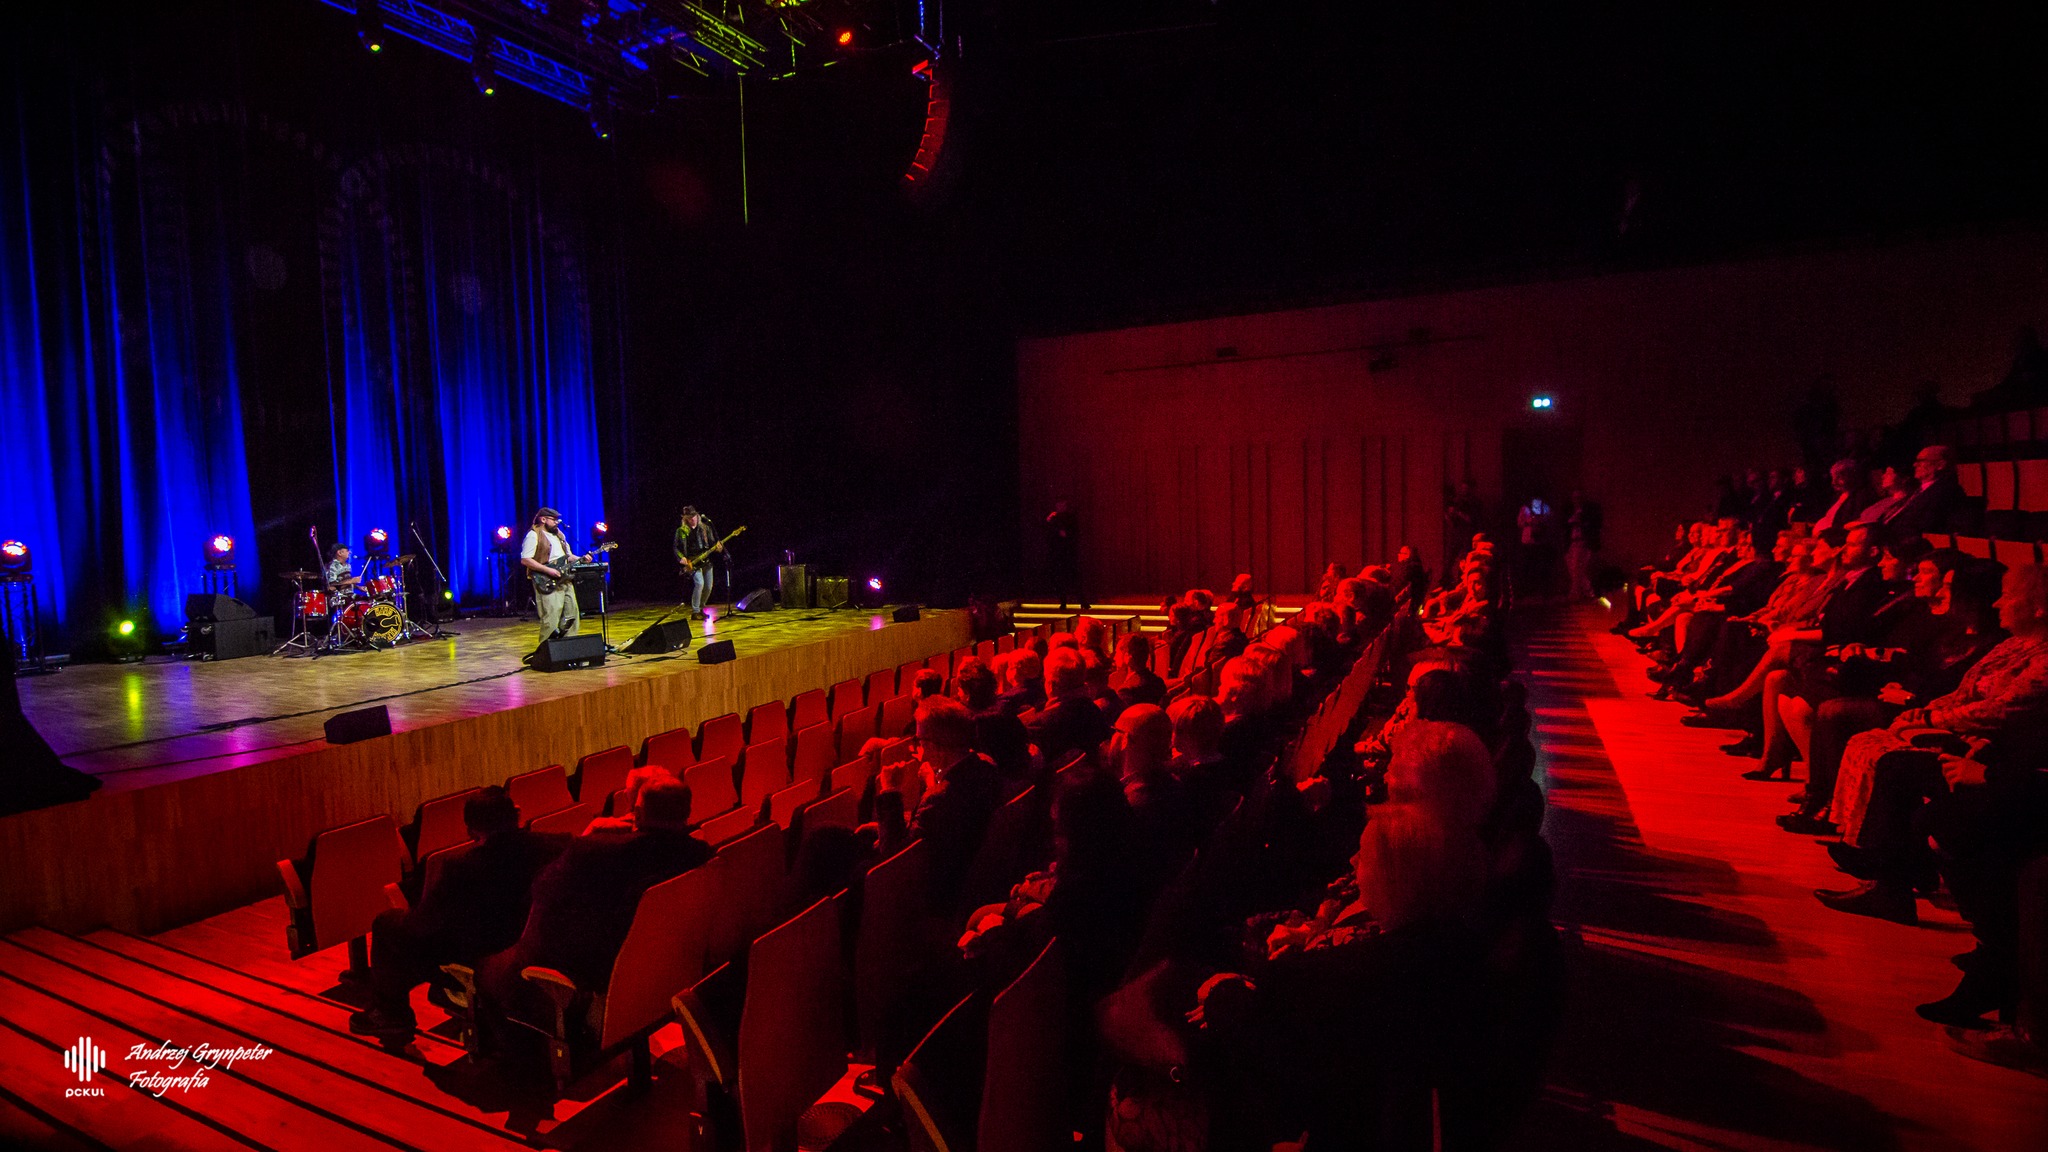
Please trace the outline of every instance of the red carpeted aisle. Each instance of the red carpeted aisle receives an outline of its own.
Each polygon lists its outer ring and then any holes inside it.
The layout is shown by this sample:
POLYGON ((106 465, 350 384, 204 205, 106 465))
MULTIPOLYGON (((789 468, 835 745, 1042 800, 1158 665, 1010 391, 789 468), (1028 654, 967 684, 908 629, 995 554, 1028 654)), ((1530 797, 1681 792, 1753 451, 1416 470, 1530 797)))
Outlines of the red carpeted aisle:
POLYGON ((1813 888, 1848 886, 1812 838, 1785 834, 1771 822, 1805 778, 1797 765, 1793 784, 1748 782, 1737 775, 1754 764, 1718 752, 1730 734, 1680 727, 1681 707, 1647 699, 1646 663, 1597 610, 1531 610, 1519 620, 1518 666, 1531 690, 1542 776, 1550 804, 1545 830, 1559 863, 1556 919, 1570 938, 1571 990, 1546 1092, 1516 1144, 1517 1148, 1841 1149, 2048 1149, 2048 1082, 1963 1058, 1912 1007, 1950 992, 1958 975, 1947 958, 1973 944, 1955 913, 1922 902, 1923 926, 1912 928, 1831 912, 1812 899, 1813 888))

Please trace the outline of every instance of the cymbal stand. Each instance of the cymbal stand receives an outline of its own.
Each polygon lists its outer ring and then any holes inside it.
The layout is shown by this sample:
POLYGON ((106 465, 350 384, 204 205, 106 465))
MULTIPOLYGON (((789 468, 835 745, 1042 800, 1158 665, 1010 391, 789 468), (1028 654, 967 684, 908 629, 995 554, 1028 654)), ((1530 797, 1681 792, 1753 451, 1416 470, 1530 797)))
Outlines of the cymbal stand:
POLYGON ((293 580, 293 614, 294 633, 288 640, 272 651, 271 656, 285 656, 296 655, 319 656, 326 641, 314 638, 309 626, 310 618, 304 609, 304 602, 300 594, 303 590, 293 580))

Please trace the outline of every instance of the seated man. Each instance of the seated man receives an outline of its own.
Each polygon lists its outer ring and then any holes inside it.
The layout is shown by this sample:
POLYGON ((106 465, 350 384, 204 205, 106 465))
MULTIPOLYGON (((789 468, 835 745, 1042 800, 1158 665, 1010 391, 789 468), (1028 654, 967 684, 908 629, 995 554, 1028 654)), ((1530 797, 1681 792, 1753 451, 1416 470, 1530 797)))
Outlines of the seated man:
POLYGON ((1154 646, 1152 638, 1144 633, 1132 632, 1123 637, 1117 647, 1110 684, 1124 705, 1146 704, 1163 705, 1167 685, 1151 666, 1154 658, 1154 646))
POLYGON ((974 719, 960 702, 939 697, 920 704, 915 717, 917 757, 882 768, 876 810, 905 821, 901 829, 882 828, 883 851, 888 852, 916 838, 927 842, 936 905, 947 907, 985 835, 990 817, 1003 800, 1003 789, 996 765, 971 750, 975 735, 974 719))
POLYGON ((465 801, 464 818, 472 843, 468 849, 446 860, 414 909, 381 912, 372 931, 371 969, 372 1007, 350 1016, 350 1031, 401 1046, 412 1037, 417 1022, 409 1000, 412 988, 435 978, 442 964, 471 964, 514 943, 526 921, 535 877, 568 846, 568 836, 535 833, 519 827, 519 811, 504 788, 491 785, 465 801))
POLYGON ((962 663, 955 676, 956 696, 971 714, 975 727, 974 750, 991 759, 1007 779, 1024 780, 1030 775, 1031 761, 1029 736, 1016 716, 1003 710, 997 698, 995 673, 980 658, 969 658, 962 663))
POLYGON ((997 706, 1012 716, 1042 707, 1046 700, 1042 658, 1036 651, 1020 649, 1010 653, 1001 668, 1006 682, 1005 689, 997 701, 997 706))
POLYGON ((1025 725, 1048 767, 1056 766, 1072 751, 1091 752, 1108 738, 1112 728, 1088 693, 1083 660, 1077 651, 1056 651, 1046 662, 1046 687, 1049 699, 1045 707, 1025 725))
POLYGON ((691 790, 679 782, 658 780, 641 789, 634 809, 636 832, 595 834, 576 838, 534 883, 531 909, 515 944, 483 960, 477 971, 479 988, 504 1012, 523 1019, 546 1020, 552 1009, 520 972, 534 965, 561 971, 581 988, 600 992, 606 987, 642 895, 649 887, 695 868, 710 858, 712 849, 690 834, 691 790))

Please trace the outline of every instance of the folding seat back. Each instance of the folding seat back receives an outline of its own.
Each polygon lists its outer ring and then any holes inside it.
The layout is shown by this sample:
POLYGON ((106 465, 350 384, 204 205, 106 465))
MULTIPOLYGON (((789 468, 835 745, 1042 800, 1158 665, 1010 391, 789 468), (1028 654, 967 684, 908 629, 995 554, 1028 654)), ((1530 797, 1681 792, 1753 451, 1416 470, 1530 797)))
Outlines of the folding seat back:
POLYGON ((649 888, 641 898, 631 926, 616 961, 606 994, 599 1048, 606 1052, 654 1030, 669 1020, 675 995, 695 983, 703 974, 706 942, 717 894, 717 875, 707 866, 701 866, 649 888))
POLYGON ((831 724, 820 722, 798 730, 792 761, 792 782, 812 781, 822 786, 838 759, 835 735, 831 724))
POLYGON ((441 850, 471 841, 463 814, 467 800, 480 790, 471 788, 426 801, 420 805, 414 822, 411 849, 412 859, 422 862, 441 850))
POLYGON ((862 1055, 876 1066, 878 1077, 885 1078, 946 1005, 931 994, 946 982, 938 978, 950 954, 949 924, 932 909, 928 847, 920 839, 867 870, 855 942, 853 988, 856 1026, 862 1055))
POLYGON ((823 828, 834 827, 852 830, 858 826, 858 809, 859 795, 851 790, 838 790, 830 793, 803 806, 797 814, 797 830, 804 837, 823 828))
POLYGON ((1067 1080, 1063 1074, 1067 988, 1057 940, 1049 941, 1029 967, 991 1001, 988 1011, 986 1059, 978 1121, 978 1152, 1050 1152, 1072 1146, 1071 1131, 1063 1121, 1067 1080))
POLYGON ((739 803, 739 795, 733 781, 735 764, 728 758, 720 758, 690 765, 683 773, 683 780, 692 792, 691 820, 699 823, 726 812, 739 803))
POLYGON ((1993 558, 2004 565, 2009 569, 2036 564, 2036 546, 2032 542, 1997 540, 1993 542, 1993 558))
POLYGON ((2006 442, 2011 445, 2019 445, 2031 442, 2036 438, 2035 426, 2033 420, 2033 412, 2029 410, 2020 410, 2005 414, 2004 421, 2006 442))
POLYGON ((522 824, 529 824, 535 819, 569 807, 575 802, 568 789, 566 771, 560 764, 551 766, 514 776, 507 781, 506 788, 512 800, 518 807, 522 824))
MULTIPOLYGON (((634 767, 633 754, 627 746, 620 745, 587 755, 580 761, 576 781, 575 796, 580 803, 602 802, 625 785, 627 777, 634 767)), ((681 778, 684 768, 665 764, 681 778)))
POLYGON ((474 840, 442 848, 421 859, 417 870, 420 876, 420 893, 424 893, 435 885, 448 865, 471 850, 475 844, 474 840))
POLYGON ((2016 505, 2019 510, 2026 513, 2048 513, 2048 459, 2028 459, 2017 462, 2017 480, 2016 505))
POLYGON ((1991 541, 1986 538, 1962 536, 1958 535, 1955 539, 1954 544, 1957 549, 1969 555, 1981 558, 1990 558, 1992 554, 1991 541))
POLYGON ((750 808, 736 808, 705 821, 700 822, 696 837, 715 848, 722 846, 753 830, 759 820, 759 807, 750 808))
POLYGON ((771 702, 756 706, 748 711, 747 736, 750 745, 757 745, 771 740, 784 739, 789 735, 788 712, 781 702, 771 702))
POLYGON ((995 640, 983 640, 973 646, 973 656, 986 664, 993 660, 997 653, 997 644, 995 640))
POLYGON ((740 768, 740 797, 743 805, 788 786, 790 781, 786 740, 779 738, 749 747, 740 768))
POLYGON ((877 733, 881 705, 875 704, 857 709, 841 717, 838 722, 837 755, 842 762, 851 759, 860 754, 867 741, 873 738, 877 733))
MULTIPOLYGON (((926 667, 926 662, 921 660, 908 662, 898 666, 893 696, 907 695, 912 691, 917 673, 926 667)), ((945 675, 942 669, 941 675, 945 675)))
POLYGON ((910 1152, 950 1152, 973 1147, 978 1124, 987 1050, 987 1000, 972 993, 954 1004, 916 1045, 893 1074, 892 1088, 903 1109, 910 1152))
POLYGON ((770 821, 786 830, 791 829, 799 809, 817 797, 819 788, 815 782, 802 782, 785 787, 771 794, 768 799, 770 821))
MULTIPOLYGON (((387 813, 321 833, 312 840, 310 874, 299 881, 287 876, 288 891, 296 885, 311 922, 310 940, 294 940, 293 955, 300 956, 367 935, 376 916, 390 906, 384 886, 400 882, 405 849, 396 825, 387 813)), ((280 862, 281 871, 294 868, 290 861, 280 862)))
POLYGON ((829 779, 828 788, 832 791, 851 789, 858 796, 864 796, 868 785, 875 775, 879 756, 872 754, 865 754, 857 757, 833 769, 829 779))
POLYGON ((1990 512, 2003 512, 2015 510, 2016 505, 2016 471, 2012 461, 1993 461, 1984 465, 1984 489, 1985 511, 1990 512))
POLYGON ((687 728, 678 728, 648 737, 642 746, 641 763, 665 766, 679 774, 690 765, 698 761, 692 747, 692 736, 687 728))
POLYGON ((953 650, 950 654, 948 666, 946 672, 949 677, 957 673, 958 669, 964 661, 977 655, 975 645, 971 644, 953 650))
POLYGON ((1970 462, 1956 465, 1957 480, 1967 495, 1976 499, 1984 499, 1986 494, 1985 466, 1980 463, 1970 462))
POLYGON ((757 939, 748 950, 747 986, 737 1045, 738 1101, 745 1148, 764 1150, 793 1147, 797 1120, 845 1074, 849 1062, 844 1023, 845 976, 841 959, 839 917, 835 899, 823 899, 757 939))
POLYGON ((1162 633, 1155 640, 1151 662, 1153 671, 1163 679, 1170 679, 1173 674, 1173 663, 1171 649, 1162 633))
POLYGON ((789 725, 793 731, 800 732, 811 726, 829 722, 830 718, 827 695, 824 689, 811 689, 799 694, 791 700, 789 725))
POLYGON ((772 926, 781 907, 786 873, 786 833, 782 827, 771 822, 721 845, 711 865, 718 871, 718 899, 707 964, 721 963, 738 955, 748 942, 772 926))
POLYGON ((1011 889, 1028 871, 1044 862, 1039 847, 1044 838, 1041 833, 1045 818, 1044 806, 1038 802, 1038 788, 1026 789, 1001 807, 991 816, 985 838, 968 865, 961 888, 960 908, 969 909, 1006 900, 1011 889))
POLYGON ((869 706, 878 706, 896 695, 897 674, 895 669, 882 669, 870 673, 866 680, 865 704, 869 706))
POLYGON ((730 713, 705 721, 700 727, 698 737, 697 760, 705 760, 725 756, 740 757, 746 745, 744 728, 739 715, 730 713))
POLYGON ((581 834, 592 819, 600 814, 597 804, 584 804, 578 803, 528 822, 528 828, 537 833, 558 833, 573 836, 581 834))
POLYGON ((886 768, 913 757, 915 753, 911 742, 908 738, 893 739, 881 747, 877 754, 877 768, 886 768))
POLYGON ((847 680, 835 684, 831 690, 830 707, 830 718, 836 722, 865 705, 863 681, 858 680, 847 680))
POLYGON ((998 637, 995 642, 995 651, 997 655, 1005 654, 1015 650, 1018 641, 1014 634, 1005 634, 998 637))
POLYGON ((890 739, 897 739, 911 734, 917 702, 915 696, 903 695, 884 703, 877 725, 877 735, 890 739))

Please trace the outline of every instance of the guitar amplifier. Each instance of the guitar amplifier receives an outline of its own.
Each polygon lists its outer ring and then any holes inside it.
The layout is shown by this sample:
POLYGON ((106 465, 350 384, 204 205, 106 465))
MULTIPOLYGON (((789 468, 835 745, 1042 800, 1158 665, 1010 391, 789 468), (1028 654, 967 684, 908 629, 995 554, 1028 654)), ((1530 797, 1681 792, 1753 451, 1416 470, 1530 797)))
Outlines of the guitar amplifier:
POLYGON ((805 564, 785 564, 778 567, 780 603, 784 609, 808 609, 812 606, 811 577, 809 566, 805 564))
POLYGON ((850 605, 849 579, 845 577, 818 577, 815 582, 816 606, 825 609, 844 609, 850 605))

